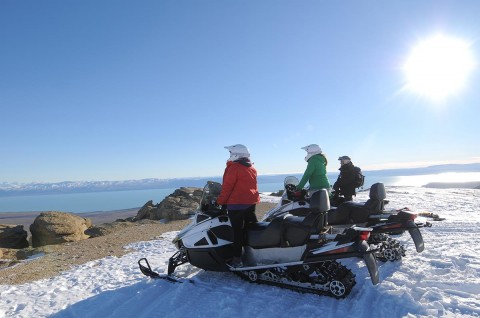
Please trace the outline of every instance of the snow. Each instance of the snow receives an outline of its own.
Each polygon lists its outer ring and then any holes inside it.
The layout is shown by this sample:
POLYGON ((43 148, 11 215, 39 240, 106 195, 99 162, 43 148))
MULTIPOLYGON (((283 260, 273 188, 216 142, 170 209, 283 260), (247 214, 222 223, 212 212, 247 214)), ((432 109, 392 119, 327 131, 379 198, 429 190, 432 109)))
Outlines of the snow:
MULTIPOLYGON (((357 282, 348 298, 338 300, 330 297, 299 293, 270 286, 249 283, 230 273, 205 272, 189 265, 179 266, 176 275, 193 278, 194 283, 175 284, 162 280, 150 280, 139 272, 137 262, 138 258, 147 257, 155 271, 166 272, 168 259, 176 251, 171 242, 176 232, 167 233, 156 240, 132 244, 126 247, 135 250, 121 258, 109 257, 72 268, 59 276, 22 285, 0 285, 0 317, 210 317, 343 317, 353 315, 360 317, 480 317, 480 191, 464 189, 431 189, 412 187, 387 187, 388 208, 408 207, 417 212, 433 212, 447 219, 421 230, 425 241, 425 252, 416 253, 413 243, 408 234, 397 237, 407 247, 407 256, 398 262, 379 263, 381 283, 373 287, 363 262, 354 258, 343 261, 356 275, 357 282)), ((369 192, 360 192, 357 201, 366 201, 369 192)))
POLYGON ((280 202, 281 201, 281 197, 268 195, 263 193, 260 193, 260 196, 261 202, 272 203, 276 203, 276 204, 280 202))

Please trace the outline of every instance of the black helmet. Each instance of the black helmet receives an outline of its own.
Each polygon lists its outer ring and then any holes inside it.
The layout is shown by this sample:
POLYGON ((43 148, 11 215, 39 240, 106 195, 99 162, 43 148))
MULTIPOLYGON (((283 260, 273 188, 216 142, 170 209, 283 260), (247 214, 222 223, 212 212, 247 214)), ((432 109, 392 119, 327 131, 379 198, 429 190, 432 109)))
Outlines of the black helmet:
POLYGON ((337 159, 339 160, 350 160, 352 159, 348 156, 342 156, 337 159))

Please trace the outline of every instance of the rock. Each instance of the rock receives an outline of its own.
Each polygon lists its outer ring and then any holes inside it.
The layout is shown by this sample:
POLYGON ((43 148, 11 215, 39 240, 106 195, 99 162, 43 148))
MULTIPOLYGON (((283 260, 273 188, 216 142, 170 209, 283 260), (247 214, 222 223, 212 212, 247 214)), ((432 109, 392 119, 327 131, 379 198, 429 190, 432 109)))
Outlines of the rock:
POLYGON ((5 260, 18 260, 17 254, 21 254, 19 252, 22 250, 15 249, 3 248, 5 249, 0 249, 0 254, 2 254, 2 258, 5 260))
POLYGON ((183 187, 176 190, 157 205, 154 205, 152 200, 148 201, 138 212, 135 220, 149 219, 154 220, 168 219, 169 220, 179 220, 186 219, 190 216, 191 212, 197 210, 202 194, 202 188, 187 187, 183 187))
POLYGON ((0 249, 0 270, 12 266, 16 265, 30 257, 37 255, 42 252, 36 249, 29 247, 21 249, 10 249, 8 248, 0 249))
POLYGON ((269 195, 272 196, 282 197, 283 193, 284 195, 284 190, 279 190, 278 192, 274 192, 269 195))
POLYGON ((144 224, 154 223, 158 223, 158 221, 145 219, 141 220, 137 223, 130 222, 126 221, 117 221, 110 223, 105 223, 100 225, 94 226, 84 232, 91 237, 96 237, 103 236, 114 233, 123 233, 123 229, 134 226, 138 225, 139 223, 144 224))
POLYGON ((21 249, 29 246, 27 239, 28 233, 24 229, 23 225, 12 225, 0 224, 0 247, 5 248, 17 249, 21 249))
POLYGON ((50 212, 43 212, 36 218, 30 227, 30 231, 32 235, 32 243, 33 247, 77 241, 90 237, 84 233, 88 228, 92 226, 92 223, 90 219, 83 218, 70 213, 52 211, 50 212))
POLYGON ((133 223, 129 222, 115 222, 117 221, 110 223, 106 223, 96 226, 94 226, 85 231, 85 234, 89 235, 91 237, 97 237, 107 235, 116 232, 122 233, 121 229, 129 226, 133 226, 133 223))
POLYGON ((138 212, 135 218, 135 220, 150 219, 154 219, 156 213, 156 209, 158 209, 154 205, 152 200, 151 200, 144 204, 144 205, 138 212))

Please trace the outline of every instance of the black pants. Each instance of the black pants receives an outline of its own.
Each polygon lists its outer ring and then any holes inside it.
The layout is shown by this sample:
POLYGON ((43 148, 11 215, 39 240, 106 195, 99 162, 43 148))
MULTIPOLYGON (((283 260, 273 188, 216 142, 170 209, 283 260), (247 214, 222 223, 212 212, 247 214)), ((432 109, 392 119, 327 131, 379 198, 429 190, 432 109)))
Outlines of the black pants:
POLYGON ((242 253, 242 248, 244 241, 244 232, 245 224, 250 223, 254 223, 258 222, 257 218, 255 214, 255 205, 252 205, 246 209, 242 210, 228 210, 228 214, 230 221, 232 225, 234 237, 233 248, 233 253, 234 257, 241 257, 242 253))

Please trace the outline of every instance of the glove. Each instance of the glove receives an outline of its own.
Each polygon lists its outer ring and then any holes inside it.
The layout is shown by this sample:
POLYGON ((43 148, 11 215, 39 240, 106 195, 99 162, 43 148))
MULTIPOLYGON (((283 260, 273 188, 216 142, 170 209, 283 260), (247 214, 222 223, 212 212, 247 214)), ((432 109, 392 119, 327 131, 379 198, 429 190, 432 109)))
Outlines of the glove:
POLYGON ((296 186, 292 184, 287 184, 285 187, 286 191, 288 192, 292 192, 296 191, 296 186))

